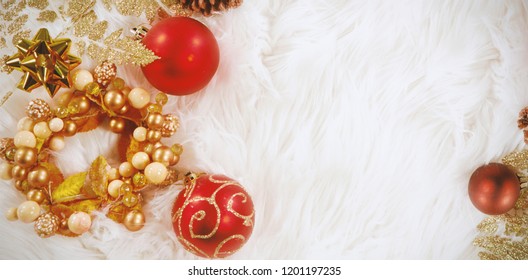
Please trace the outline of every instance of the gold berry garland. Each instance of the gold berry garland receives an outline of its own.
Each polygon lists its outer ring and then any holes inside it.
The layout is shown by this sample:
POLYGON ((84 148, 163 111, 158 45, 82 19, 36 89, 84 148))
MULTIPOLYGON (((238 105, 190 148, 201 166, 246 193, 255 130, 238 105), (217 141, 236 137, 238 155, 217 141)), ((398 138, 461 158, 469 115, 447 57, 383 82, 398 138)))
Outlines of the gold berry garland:
POLYGON ((56 97, 57 106, 50 106, 46 101, 39 99, 31 100, 26 109, 26 116, 17 123, 18 131, 13 138, 4 138, 0 140, 0 157, 5 161, 0 168, 0 178, 8 180, 12 179, 16 188, 26 196, 27 200, 15 208, 8 209, 6 215, 9 220, 19 220, 26 223, 34 222, 35 232, 42 237, 49 237, 56 233, 68 236, 80 235, 90 229, 91 221, 90 213, 95 210, 108 209, 107 216, 133 232, 142 228, 145 222, 145 217, 142 211, 142 190, 152 186, 164 186, 177 182, 178 172, 172 167, 178 163, 183 148, 178 143, 170 147, 161 143, 162 138, 172 136, 180 125, 175 115, 161 113, 168 99, 164 93, 158 93, 152 101, 151 94, 142 88, 128 88, 123 79, 116 77, 116 65, 105 62, 95 68, 94 73, 84 70, 77 70, 72 77, 73 88, 56 97), (122 161, 118 166, 110 166, 102 155, 91 163, 89 171, 74 174, 66 178, 53 162, 52 151, 62 150, 65 146, 65 138, 97 128, 104 120, 108 120, 109 130, 122 136, 119 144, 122 161))

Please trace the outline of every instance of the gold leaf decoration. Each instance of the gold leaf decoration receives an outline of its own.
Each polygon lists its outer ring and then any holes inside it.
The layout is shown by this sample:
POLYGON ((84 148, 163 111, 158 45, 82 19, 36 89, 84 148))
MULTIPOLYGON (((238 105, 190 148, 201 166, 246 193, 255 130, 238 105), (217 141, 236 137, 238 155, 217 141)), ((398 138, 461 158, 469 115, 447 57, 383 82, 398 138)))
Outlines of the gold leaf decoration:
MULTIPOLYGON (((483 249, 479 254, 480 259, 491 260, 500 259, 513 260, 528 259, 528 188, 525 187, 521 189, 521 193, 513 209, 506 213, 501 215, 487 217, 476 227, 480 233, 475 239, 473 244, 483 249)), ((503 163, 512 167, 517 171, 522 183, 525 185, 527 180, 526 176, 528 167, 528 151, 524 151, 511 153, 503 158, 503 163)))
POLYGON ((4 105, 11 96, 12 96, 13 92, 9 91, 11 92, 7 92, 2 98, 0 102, 0 107, 4 105))
POLYGON ((90 192, 92 192, 99 197, 106 198, 107 194, 108 180, 108 172, 109 166, 106 160, 103 156, 100 156, 94 160, 91 165, 88 175, 90 192))
POLYGON ((112 4, 113 0, 102 0, 102 2, 105 8, 109 11, 112 9, 112 4))
POLYGON ((10 42, 14 45, 16 45, 21 39, 30 37, 31 33, 31 30, 27 29, 17 32, 12 38, 12 42, 10 42))
POLYGON ((38 17, 37 19, 38 21, 47 22, 53 22, 57 19, 57 15, 55 11, 47 10, 40 12, 38 17))
POLYGON ((113 63, 117 65, 128 63, 138 66, 144 66, 159 58, 152 51, 148 49, 140 42, 127 37, 119 38, 114 44, 112 44, 102 47, 92 43, 88 48, 88 55, 99 63, 106 61, 113 63))
POLYGON ((159 7, 157 1, 147 0, 116 0, 115 5, 119 13, 126 16, 134 16, 139 17, 144 13, 148 20, 152 20, 157 14, 159 7))
POLYGON ((480 236, 475 239, 474 245, 481 247, 487 251, 479 253, 479 257, 484 260, 523 260, 528 259, 528 239, 518 240, 514 240, 510 238, 495 235, 493 236, 480 236))
POLYGON ((36 8, 41 10, 44 9, 49 5, 48 0, 27 0, 27 3, 29 7, 36 8))
POLYGON ((86 46, 86 42, 82 41, 77 41, 72 44, 71 54, 72 53, 73 53, 77 55, 79 57, 83 56, 85 52, 86 46))
POLYGON ((65 202, 74 200, 79 199, 79 195, 82 188, 86 180, 87 172, 82 172, 73 175, 65 179, 52 193, 52 199, 56 202, 65 202))
POLYGON ((2 16, 5 22, 6 21, 11 21, 20 14, 21 11, 25 8, 26 8, 26 1, 18 1, 10 0, 3 3, 2 4, 3 11, 2 16))
POLYGON ((27 21, 29 16, 26 14, 25 14, 15 18, 15 20, 9 24, 7 28, 7 32, 10 34, 12 34, 21 29, 21 25, 22 27, 27 21))
POLYGON ((74 20, 72 21, 76 21, 80 18, 87 13, 95 6, 96 2, 95 0, 85 1, 87 0, 70 0, 65 4, 67 4, 67 8, 66 10, 62 9, 60 9, 62 14, 63 13, 67 16, 71 17, 74 20))
POLYGON ((514 152, 507 155, 502 159, 502 162, 506 165, 510 166, 517 170, 527 170, 528 168, 528 150, 524 150, 519 152, 514 152))
POLYGON ((97 17, 94 11, 92 10, 78 20, 74 25, 74 34, 79 37, 88 36, 89 39, 96 41, 103 38, 105 32, 108 26, 108 22, 106 21, 97 22, 97 17))
POLYGON ((126 160, 130 162, 132 159, 133 155, 137 153, 138 152, 143 151, 144 147, 146 144, 146 142, 140 142, 136 141, 133 137, 130 137, 130 143, 126 151, 126 160))
POLYGON ((50 184, 51 190, 55 190, 64 180, 64 177, 62 173, 58 168, 58 167, 51 163, 45 162, 41 162, 40 165, 44 167, 48 170, 49 178, 50 178, 49 182, 50 184))
POLYGON ((78 127, 77 132, 80 133, 90 131, 96 129, 104 117, 98 109, 94 107, 92 108, 91 108, 89 112, 84 115, 77 117, 72 117, 71 119, 75 121, 78 127))
POLYGON ((101 199, 90 199, 86 200, 82 200, 82 201, 70 204, 69 207, 75 211, 80 211, 88 213, 90 213, 100 208, 102 201, 101 199))

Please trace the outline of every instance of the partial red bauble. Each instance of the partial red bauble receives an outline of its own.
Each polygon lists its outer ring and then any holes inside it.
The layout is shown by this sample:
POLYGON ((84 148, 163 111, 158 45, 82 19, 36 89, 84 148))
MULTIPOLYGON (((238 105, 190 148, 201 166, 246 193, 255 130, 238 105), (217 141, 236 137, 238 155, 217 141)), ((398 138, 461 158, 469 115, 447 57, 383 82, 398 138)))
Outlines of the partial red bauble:
POLYGON ((188 251, 201 257, 212 258, 221 258, 226 257, 236 252, 244 245, 251 235, 255 221, 254 208, 251 197, 239 183, 223 175, 214 175, 204 174, 198 177, 188 177, 185 188, 180 192, 173 206, 172 215, 173 228, 179 241, 188 251))
POLYGON ((480 167, 475 170, 470 179, 468 189, 470 198, 475 207, 485 214, 494 215, 504 214, 513 208, 520 195, 520 182, 515 172, 506 165, 498 163, 491 163, 480 167))
POLYGON ((172 17, 161 21, 154 25, 147 33, 143 40, 146 47, 151 50, 161 58, 141 68, 147 79, 154 87, 163 92, 174 95, 185 95, 193 93, 205 87, 215 74, 219 64, 219 50, 217 42, 214 36, 206 26, 198 21, 187 17, 172 17))

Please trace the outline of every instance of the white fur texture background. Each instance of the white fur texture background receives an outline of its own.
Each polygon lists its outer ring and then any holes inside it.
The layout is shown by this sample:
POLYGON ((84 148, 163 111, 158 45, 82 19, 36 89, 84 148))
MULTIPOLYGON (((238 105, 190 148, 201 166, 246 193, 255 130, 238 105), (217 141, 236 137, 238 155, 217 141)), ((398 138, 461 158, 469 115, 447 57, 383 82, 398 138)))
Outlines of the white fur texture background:
MULTIPOLYGON (((171 97, 167 109, 180 117, 181 129, 167 143, 183 143, 185 150, 179 166, 183 169, 225 174, 241 182, 252 196, 256 210, 256 224, 250 241, 232 259, 477 259, 477 249, 470 244, 477 234, 476 226, 484 216, 473 207, 467 195, 467 181, 475 168, 523 147, 522 134, 516 127, 517 114, 528 102, 528 6, 526 1, 446 1, 246 0, 241 7, 226 14, 203 19, 216 36, 221 50, 221 64, 210 85, 198 93, 184 97, 171 97)), ((140 232, 130 232, 99 213, 90 232, 79 238, 56 237, 41 239, 34 233, 32 225, 0 219, 0 259, 197 259, 179 244, 172 230, 170 216, 172 204, 181 187, 174 186, 165 190, 148 192, 145 207, 147 225, 140 232)), ((99 129, 67 140, 67 148, 57 154, 59 166, 65 174, 84 171, 99 154, 114 156, 116 136, 104 129, 99 129)), ((0 137, 14 137, 17 120, 23 117, 25 104, 34 97, 49 99, 41 87, 30 94, 17 90, 0 111, 0 137)), ((95 8, 100 19, 109 20, 109 30, 132 27, 145 20, 108 13, 99 3, 95 8)), ((9 181, 0 183, 0 211, 15 207, 25 199, 9 181)), ((142 86, 155 92, 135 66, 119 67, 119 73, 131 86, 142 86)), ((0 75, 2 91, 14 90, 21 73, 0 75)), ((63 30, 68 24, 60 20, 46 26, 52 35, 63 30)), ((94 63, 85 57, 81 68, 93 69, 94 63)), ((42 26, 30 17, 34 33, 42 26)), ((2 54, 16 51, 11 49, 2 49, 2 54)))

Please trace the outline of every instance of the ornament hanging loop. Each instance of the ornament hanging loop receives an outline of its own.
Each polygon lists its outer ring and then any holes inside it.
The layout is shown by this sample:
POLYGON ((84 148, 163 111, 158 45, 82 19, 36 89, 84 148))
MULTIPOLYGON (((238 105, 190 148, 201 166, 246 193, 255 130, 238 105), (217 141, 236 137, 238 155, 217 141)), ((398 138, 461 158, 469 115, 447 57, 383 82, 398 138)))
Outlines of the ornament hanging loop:
POLYGON ((142 24, 131 29, 130 30, 130 31, 133 35, 133 39, 136 40, 142 40, 146 35, 149 30, 149 29, 146 24, 142 24))

